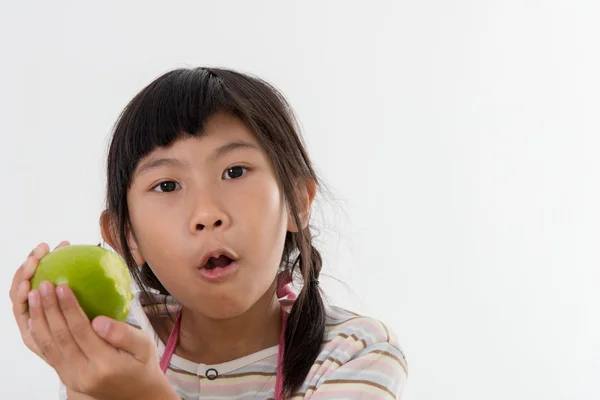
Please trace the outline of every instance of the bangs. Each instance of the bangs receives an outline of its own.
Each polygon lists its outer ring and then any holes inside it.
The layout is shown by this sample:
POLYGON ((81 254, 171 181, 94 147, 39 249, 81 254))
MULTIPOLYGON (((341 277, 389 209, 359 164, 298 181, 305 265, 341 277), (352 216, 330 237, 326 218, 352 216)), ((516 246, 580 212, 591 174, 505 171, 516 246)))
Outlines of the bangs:
POLYGON ((135 97, 124 110, 115 127, 115 139, 122 143, 115 143, 122 152, 119 159, 123 161, 125 171, 121 171, 126 177, 130 177, 139 160, 158 147, 168 146, 181 137, 189 135, 193 136, 200 135, 208 118, 218 111, 233 111, 233 106, 220 79, 205 69, 171 71, 150 84, 135 97))

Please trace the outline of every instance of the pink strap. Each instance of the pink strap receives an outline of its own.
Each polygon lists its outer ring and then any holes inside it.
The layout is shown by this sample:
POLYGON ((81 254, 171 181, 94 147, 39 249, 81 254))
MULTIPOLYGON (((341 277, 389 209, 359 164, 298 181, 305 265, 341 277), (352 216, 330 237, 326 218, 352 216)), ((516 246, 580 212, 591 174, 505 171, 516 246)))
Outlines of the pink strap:
POLYGON ((166 345, 164 352, 160 361, 160 367, 163 373, 166 373, 168 366, 176 347, 179 336, 181 315, 181 308, 179 310, 171 332, 166 345))
POLYGON ((292 291, 291 287, 292 279, 288 271, 284 271, 278 275, 277 280, 278 280, 276 293, 278 298, 281 299, 287 297, 290 299, 296 299, 296 294, 292 291))
POLYGON ((278 349, 278 356, 276 377, 275 386, 275 400, 284 400, 283 387, 284 378, 283 375, 284 349, 286 321, 287 321, 287 314, 282 307, 281 309, 282 319, 282 327, 281 331, 279 344, 278 349))
MULTIPOLYGON (((280 400, 284 400, 283 389, 283 368, 285 341, 285 332, 287 320, 287 315, 282 306, 281 310, 282 318, 282 326, 278 348, 278 356, 275 387, 275 399, 280 400)), ((170 334, 164 351, 160 361, 160 368, 165 374, 176 347, 179 336, 181 316, 181 308, 180 308, 170 334)), ((278 278, 277 293, 278 298, 282 298, 287 297, 291 299, 297 298, 295 294, 291 289, 290 285, 292 281, 290 276, 281 274, 278 278)))

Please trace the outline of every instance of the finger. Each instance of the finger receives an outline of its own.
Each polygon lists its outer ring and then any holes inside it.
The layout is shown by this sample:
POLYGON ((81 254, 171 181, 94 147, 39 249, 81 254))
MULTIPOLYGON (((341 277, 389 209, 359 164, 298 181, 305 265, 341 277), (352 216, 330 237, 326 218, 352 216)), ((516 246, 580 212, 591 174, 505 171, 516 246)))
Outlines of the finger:
POLYGON ((9 296, 12 302, 17 291, 19 286, 23 280, 24 271, 27 260, 17 269, 17 270, 13 276, 10 289, 9 292, 9 296))
POLYGON ((55 250, 63 247, 70 246, 70 242, 68 241, 62 241, 53 249, 55 250))
POLYGON ((28 321, 30 317, 28 308, 27 297, 30 290, 30 281, 24 280, 18 287, 15 292, 11 299, 13 306, 13 314, 22 336, 27 330, 28 328, 28 321))
POLYGON ((144 363, 151 361, 153 354, 154 345, 148 335, 144 332, 124 322, 114 320, 104 316, 98 316, 92 322, 92 326, 99 336, 105 340, 116 349, 122 350, 132 354, 135 358, 144 363))
POLYGON ((32 255, 35 257, 39 260, 49 252, 49 248, 48 244, 43 242, 44 243, 40 243, 32 252, 32 255))
POLYGON ((49 246, 45 243, 39 243, 29 254, 26 260, 19 268, 13 277, 12 285, 9 294, 12 300, 18 288, 24 280, 30 280, 33 276, 37 268, 40 259, 44 257, 49 251, 49 246))
MULTIPOLYGON (((30 280, 37 266, 37 260, 34 256, 30 256, 24 264, 18 270, 13 279, 13 283, 11 287, 10 294, 11 301, 13 305, 13 313, 16 318, 25 314, 28 310, 27 299, 27 293, 29 292, 30 284, 29 280, 30 280)), ((25 328, 28 317, 28 313, 24 320, 17 320, 22 333, 25 328)))
POLYGON ((22 280, 22 276, 24 271, 24 266, 27 261, 27 260, 22 264, 20 265, 13 276, 10 289, 9 292, 9 297, 12 299, 16 291, 18 286, 22 280))
POLYGON ((40 292, 42 296, 42 304, 51 337, 54 344, 58 349, 62 355, 61 359, 66 360, 70 363, 79 363, 87 359, 85 355, 81 350, 74 339, 64 317, 57 298, 53 283, 45 281, 40 284, 40 292))
POLYGON ((22 281, 26 279, 28 280, 32 277, 36 267, 37 267, 37 263, 34 265, 30 265, 29 262, 36 258, 38 262, 41 257, 35 257, 36 254, 43 254, 44 250, 44 245, 47 249, 47 244, 41 243, 37 246, 31 251, 27 257, 25 262, 20 266, 13 277, 13 280, 11 285, 10 296, 12 298, 18 286, 22 281))
POLYGON ((30 313, 29 328, 31 332, 31 335, 39 349, 42 357, 52 366, 60 365, 63 362, 62 355, 54 343, 47 323, 41 303, 41 297, 38 290, 32 290, 28 295, 28 300, 30 308, 30 313))
POLYGON ((111 346, 107 345, 94 331, 87 316, 80 306, 72 290, 66 285, 61 284, 57 287, 56 291, 59 298, 59 304, 64 318, 73 338, 84 355, 89 359, 93 358, 104 352, 115 350, 111 346))
POLYGON ((39 263, 40 259, 46 255, 49 251, 48 245, 45 243, 40 243, 37 247, 32 250, 25 263, 22 271, 21 280, 30 280, 33 276, 36 270, 39 263))

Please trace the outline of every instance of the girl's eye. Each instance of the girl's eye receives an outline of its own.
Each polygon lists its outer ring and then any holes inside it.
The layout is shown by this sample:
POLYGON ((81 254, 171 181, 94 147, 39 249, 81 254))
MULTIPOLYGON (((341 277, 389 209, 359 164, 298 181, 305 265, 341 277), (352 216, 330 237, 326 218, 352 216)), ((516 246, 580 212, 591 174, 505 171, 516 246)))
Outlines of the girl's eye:
POLYGON ((223 179, 235 179, 239 178, 244 175, 245 172, 247 172, 247 168, 239 166, 235 166, 226 170, 223 174, 223 179))
POLYGON ((163 193, 167 192, 171 192, 181 187, 177 182, 171 181, 166 181, 160 183, 153 188, 154 191, 163 192, 163 193))

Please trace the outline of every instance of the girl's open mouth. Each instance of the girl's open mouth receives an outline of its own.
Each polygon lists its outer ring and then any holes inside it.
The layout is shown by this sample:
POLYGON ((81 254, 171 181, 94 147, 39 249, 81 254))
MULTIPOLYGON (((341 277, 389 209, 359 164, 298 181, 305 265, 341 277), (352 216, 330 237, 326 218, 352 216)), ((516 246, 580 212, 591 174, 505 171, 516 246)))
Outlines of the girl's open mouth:
POLYGON ((238 262, 235 260, 225 255, 220 255, 217 257, 210 257, 204 266, 198 270, 203 279, 212 282, 217 282, 225 280, 237 271, 238 267, 238 262))
POLYGON ((222 255, 217 258, 213 257, 209 258, 209 259, 204 267, 204 269, 208 270, 212 270, 216 268, 222 268, 226 267, 230 264, 231 264, 233 260, 228 257, 224 255, 222 255))

